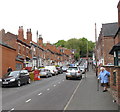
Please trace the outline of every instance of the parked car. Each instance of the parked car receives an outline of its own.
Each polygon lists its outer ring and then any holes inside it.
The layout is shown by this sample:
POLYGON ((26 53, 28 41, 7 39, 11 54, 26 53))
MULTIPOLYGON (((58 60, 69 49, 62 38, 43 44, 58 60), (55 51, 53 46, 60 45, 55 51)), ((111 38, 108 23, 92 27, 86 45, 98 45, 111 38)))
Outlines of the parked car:
POLYGON ((58 74, 62 74, 63 72, 62 67, 56 67, 57 71, 58 69, 58 74))
POLYGON ((70 79, 73 78, 78 79, 82 79, 82 73, 78 67, 69 67, 67 70, 66 75, 66 79, 70 79))
POLYGON ((31 80, 29 76, 29 72, 26 70, 22 70, 18 71, 13 71, 6 74, 2 79, 2 86, 14 86, 12 85, 20 87, 22 84, 26 84, 26 83, 30 84, 31 82, 31 80))
POLYGON ((40 77, 46 77, 47 78, 52 76, 52 75, 49 69, 41 68, 40 71, 39 75, 40 73, 40 77))
POLYGON ((85 67, 83 66, 79 66, 79 68, 83 75, 84 73, 85 75, 86 70, 85 72, 85 67))
POLYGON ((68 68, 67 66, 62 66, 63 73, 64 72, 66 72, 68 68))
POLYGON ((55 76, 56 75, 58 74, 58 71, 55 66, 45 66, 45 70, 46 69, 50 70, 51 74, 55 76))

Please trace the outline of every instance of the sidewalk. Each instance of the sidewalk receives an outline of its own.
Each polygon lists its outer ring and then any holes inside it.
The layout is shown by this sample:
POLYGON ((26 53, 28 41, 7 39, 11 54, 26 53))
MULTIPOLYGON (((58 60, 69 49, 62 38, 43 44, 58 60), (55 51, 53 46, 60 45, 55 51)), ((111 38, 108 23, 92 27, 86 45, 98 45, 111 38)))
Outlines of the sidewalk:
POLYGON ((109 91, 105 92, 103 92, 103 89, 100 85, 99 91, 97 91, 97 79, 95 73, 91 68, 90 71, 87 72, 87 77, 85 78, 83 77, 82 81, 78 89, 70 103, 68 108, 66 109, 69 110, 118 110, 118 106, 117 104, 113 102, 113 99, 109 91))

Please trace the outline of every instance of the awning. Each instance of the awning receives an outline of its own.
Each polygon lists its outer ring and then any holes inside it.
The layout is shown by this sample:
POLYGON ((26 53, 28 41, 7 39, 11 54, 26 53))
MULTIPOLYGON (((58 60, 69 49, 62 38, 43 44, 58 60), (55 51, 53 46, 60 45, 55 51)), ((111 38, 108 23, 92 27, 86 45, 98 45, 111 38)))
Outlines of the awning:
POLYGON ((114 45, 111 50, 109 54, 114 55, 114 51, 116 51, 120 50, 120 43, 119 43, 115 45, 114 45))

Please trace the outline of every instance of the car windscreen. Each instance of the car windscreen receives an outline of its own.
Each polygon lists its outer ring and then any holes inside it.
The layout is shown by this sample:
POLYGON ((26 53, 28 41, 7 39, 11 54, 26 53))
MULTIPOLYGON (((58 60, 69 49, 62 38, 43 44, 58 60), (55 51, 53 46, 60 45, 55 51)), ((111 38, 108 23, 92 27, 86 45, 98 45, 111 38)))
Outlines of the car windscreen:
POLYGON ((10 76, 17 77, 19 75, 19 71, 14 71, 12 72, 11 72, 7 74, 6 75, 6 76, 10 76))

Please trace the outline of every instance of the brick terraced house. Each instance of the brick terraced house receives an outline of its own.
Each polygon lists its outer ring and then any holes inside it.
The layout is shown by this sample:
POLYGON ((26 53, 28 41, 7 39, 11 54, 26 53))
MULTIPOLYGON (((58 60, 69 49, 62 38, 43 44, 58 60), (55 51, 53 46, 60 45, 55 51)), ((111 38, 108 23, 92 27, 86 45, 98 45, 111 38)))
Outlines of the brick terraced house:
POLYGON ((97 51, 97 56, 98 64, 104 65, 111 64, 109 63, 113 64, 114 60, 113 56, 109 54, 109 52, 114 44, 114 37, 117 31, 118 27, 118 23, 117 22, 115 23, 110 23, 102 24, 102 27, 98 38, 97 45, 97 49, 96 53, 97 51))
POLYGON ((27 29, 26 35, 26 39, 25 40, 23 26, 20 26, 18 30, 18 35, 13 34, 9 32, 5 33, 5 31, 3 28, 0 32, 0 53, 1 51, 0 60, 1 58, 0 63, 0 77, 1 77, 6 73, 9 66, 12 67, 13 70, 20 70, 24 68, 25 67, 31 67, 31 68, 35 67, 39 67, 45 65, 61 65, 65 64, 70 63, 72 62, 74 58, 73 58, 74 56, 72 51, 68 49, 60 47, 56 47, 55 45, 51 45, 50 43, 45 44, 43 43, 43 39, 40 34, 38 38, 38 34, 37 36, 37 42, 32 41, 32 33, 31 29, 27 29))

